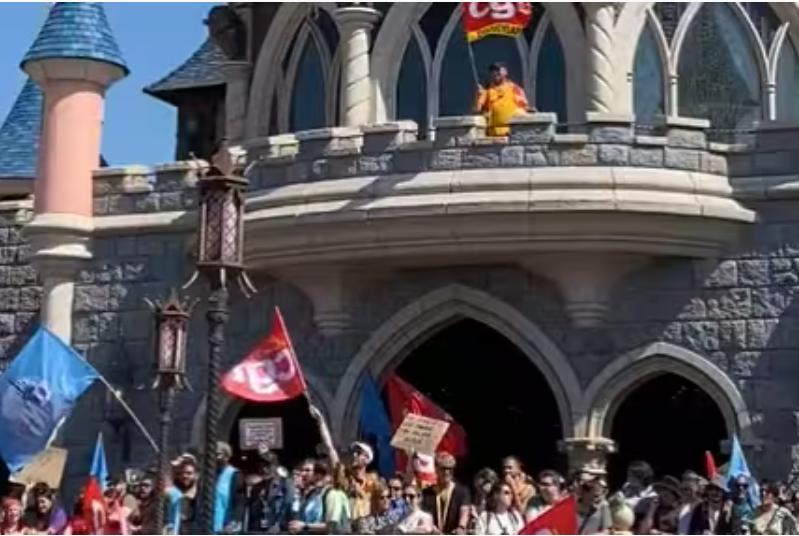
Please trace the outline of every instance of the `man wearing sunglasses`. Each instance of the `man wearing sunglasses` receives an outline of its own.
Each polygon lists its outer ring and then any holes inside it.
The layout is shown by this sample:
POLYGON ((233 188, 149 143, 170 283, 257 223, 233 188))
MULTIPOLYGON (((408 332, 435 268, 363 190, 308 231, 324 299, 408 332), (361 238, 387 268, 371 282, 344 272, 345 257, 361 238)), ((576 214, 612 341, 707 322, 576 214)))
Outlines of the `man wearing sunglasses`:
POLYGON ((434 534, 434 524, 432 516, 421 508, 421 494, 414 485, 406 485, 403 492, 403 496, 408 508, 408 512, 397 527, 397 532, 404 534, 434 534))
POLYGON ((372 497, 377 481, 377 475, 366 470, 373 460, 374 456, 373 449, 367 444, 363 442, 355 442, 350 446, 349 453, 351 458, 349 475, 350 483, 349 493, 351 514, 353 519, 357 519, 369 516, 371 512, 372 497))

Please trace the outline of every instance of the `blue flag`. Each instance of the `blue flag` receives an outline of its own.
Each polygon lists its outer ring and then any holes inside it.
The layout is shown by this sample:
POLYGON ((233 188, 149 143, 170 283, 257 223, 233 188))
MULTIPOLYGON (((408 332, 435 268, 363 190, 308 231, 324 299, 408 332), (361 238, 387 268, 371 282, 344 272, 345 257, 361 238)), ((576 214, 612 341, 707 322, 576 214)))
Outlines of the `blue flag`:
POLYGON ((39 328, 0 378, 0 456, 12 472, 18 471, 46 447, 60 421, 68 416, 76 401, 98 376, 96 370, 60 339, 45 328, 39 328))
POLYGON ((95 477, 102 491, 105 492, 109 476, 102 435, 101 431, 98 435, 94 452, 90 473, 90 477, 95 477))
POLYGON ((737 436, 733 436, 731 457, 729 462, 729 466, 726 478, 729 488, 734 489, 729 483, 734 479, 743 475, 749 480, 749 485, 747 491, 748 500, 752 508, 756 508, 760 503, 760 490, 757 481, 753 476, 750 471, 737 436))
POLYGON ((371 439, 376 447, 376 458, 379 473, 385 477, 391 477, 394 472, 394 457, 393 448, 390 443, 392 435, 392 427, 383 402, 380 396, 378 387, 371 376, 367 374, 363 377, 360 404, 360 426, 361 436, 366 439, 371 439))

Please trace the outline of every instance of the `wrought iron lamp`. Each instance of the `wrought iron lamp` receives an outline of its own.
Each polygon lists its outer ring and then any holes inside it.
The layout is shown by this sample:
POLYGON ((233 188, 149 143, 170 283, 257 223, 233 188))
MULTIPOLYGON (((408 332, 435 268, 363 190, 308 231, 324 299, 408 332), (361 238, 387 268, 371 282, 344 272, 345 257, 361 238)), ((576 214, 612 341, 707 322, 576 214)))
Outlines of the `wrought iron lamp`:
POLYGON ((169 459, 169 436, 172 419, 172 412, 176 390, 182 390, 190 387, 186 375, 186 360, 189 319, 196 302, 182 301, 178 298, 177 292, 173 289, 167 302, 145 300, 154 312, 155 322, 156 378, 153 384, 153 389, 159 389, 160 428, 159 433, 159 470, 157 491, 160 503, 156 511, 156 526, 160 534, 164 533, 164 506, 165 496, 164 489, 170 468, 169 459))
POLYGON ((198 207, 199 223, 197 243, 196 271, 186 286, 191 285, 200 274, 208 282, 209 288, 207 315, 209 352, 204 455, 201 477, 201 529, 208 534, 213 533, 214 496, 217 467, 218 424, 220 419, 222 402, 220 389, 221 367, 224 360, 225 328, 229 318, 229 296, 228 281, 235 277, 245 297, 256 291, 244 270, 243 248, 244 244, 244 194, 248 183, 244 167, 245 153, 229 147, 223 142, 207 170, 198 182, 198 207))

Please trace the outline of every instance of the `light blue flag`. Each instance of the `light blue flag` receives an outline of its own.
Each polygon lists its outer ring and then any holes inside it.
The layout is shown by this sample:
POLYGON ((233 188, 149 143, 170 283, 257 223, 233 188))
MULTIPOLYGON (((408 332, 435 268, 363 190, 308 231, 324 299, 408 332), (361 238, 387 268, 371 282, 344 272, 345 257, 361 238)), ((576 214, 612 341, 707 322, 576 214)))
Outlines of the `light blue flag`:
POLYGON ((748 500, 753 509, 760 505, 760 491, 758 483, 750 471, 742 449, 737 436, 733 436, 732 450, 726 480, 728 484, 734 479, 742 475, 747 477, 749 481, 749 486, 747 490, 748 500))
POLYGON ((90 477, 95 477, 102 491, 105 492, 107 485, 109 474, 104 448, 102 436, 102 431, 98 435, 94 452, 90 473, 90 477))
POLYGON ((45 449, 61 420, 68 416, 81 394, 99 377, 97 371, 59 338, 41 326, 23 348, 0 378, 0 456, 12 472, 18 471, 40 452, 45 449))
POLYGON ((367 374, 362 381, 360 405, 360 431, 363 438, 372 441, 376 448, 376 459, 379 473, 387 478, 393 475, 394 471, 393 448, 390 443, 392 435, 392 427, 383 402, 380 396, 378 387, 371 376, 367 374))

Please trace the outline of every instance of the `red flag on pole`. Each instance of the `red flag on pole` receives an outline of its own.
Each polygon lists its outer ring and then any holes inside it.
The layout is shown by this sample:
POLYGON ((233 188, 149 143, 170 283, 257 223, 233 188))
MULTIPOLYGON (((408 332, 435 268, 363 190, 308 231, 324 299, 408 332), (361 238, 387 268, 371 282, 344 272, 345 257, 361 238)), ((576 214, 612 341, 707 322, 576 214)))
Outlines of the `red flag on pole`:
POLYGON ((222 380, 222 387, 229 394, 248 400, 258 402, 281 402, 302 395, 306 390, 306 384, 279 309, 275 307, 271 328, 268 335, 257 344, 242 361, 227 373, 222 380))
POLYGON ((467 42, 471 43, 489 35, 502 35, 516 38, 526 27, 532 18, 532 5, 528 2, 462 2, 462 9, 463 25, 466 35, 467 42))
POLYGON ((568 535, 578 534, 577 517, 577 505, 575 496, 568 496, 534 519, 522 528, 518 534, 525 535, 547 534, 568 535))
POLYGON ((718 476, 718 472, 713 455, 710 451, 705 451, 705 457, 706 475, 709 480, 711 480, 718 476))

